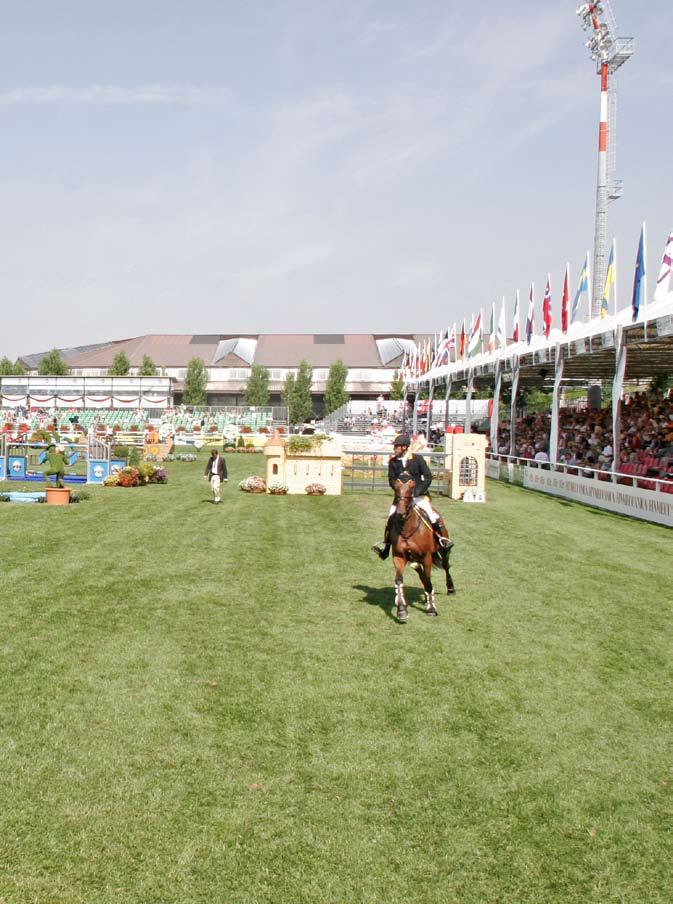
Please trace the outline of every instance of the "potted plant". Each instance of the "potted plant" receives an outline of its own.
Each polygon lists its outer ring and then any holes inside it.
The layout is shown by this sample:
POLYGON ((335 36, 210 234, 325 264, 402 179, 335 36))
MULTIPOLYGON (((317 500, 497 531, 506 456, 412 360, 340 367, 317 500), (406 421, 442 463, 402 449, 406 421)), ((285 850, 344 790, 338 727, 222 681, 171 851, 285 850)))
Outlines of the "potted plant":
POLYGON ((314 482, 307 485, 305 491, 308 495, 317 496, 323 496, 326 492, 326 486, 318 482, 314 482))
POLYGON ((253 475, 240 482, 239 487, 243 492, 255 494, 266 493, 266 484, 263 478, 257 475, 253 475))
POLYGON ((289 489, 287 485, 281 482, 273 482, 268 485, 268 490, 269 494, 274 495, 286 495, 289 489))

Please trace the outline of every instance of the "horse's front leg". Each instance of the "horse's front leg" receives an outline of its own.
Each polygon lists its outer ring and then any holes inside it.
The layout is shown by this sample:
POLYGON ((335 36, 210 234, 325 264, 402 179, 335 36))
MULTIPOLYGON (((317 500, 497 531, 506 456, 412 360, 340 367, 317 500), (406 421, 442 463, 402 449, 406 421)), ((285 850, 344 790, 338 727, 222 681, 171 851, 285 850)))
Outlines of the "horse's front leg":
POLYGON ((395 592, 396 614, 398 622, 403 623, 407 621, 408 615, 406 599, 405 600, 403 585, 403 575, 406 562, 405 558, 400 556, 393 556, 395 567, 395 592))
POLYGON ((432 560, 432 553, 427 553, 424 557, 419 573, 425 592, 425 613, 431 615, 438 615, 438 611, 436 607, 433 585, 431 580, 432 560))

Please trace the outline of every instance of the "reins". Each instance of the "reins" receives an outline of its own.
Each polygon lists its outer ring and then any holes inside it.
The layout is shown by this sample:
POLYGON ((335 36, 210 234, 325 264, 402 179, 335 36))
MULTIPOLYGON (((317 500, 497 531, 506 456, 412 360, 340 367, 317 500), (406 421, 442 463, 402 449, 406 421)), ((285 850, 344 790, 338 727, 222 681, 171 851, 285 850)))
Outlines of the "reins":
MULTIPOLYGON (((396 512, 397 516, 401 518, 402 528, 400 531, 400 535, 403 539, 408 540, 412 538, 417 533, 421 526, 421 524, 425 524, 428 527, 430 527, 420 511, 411 500, 407 510, 404 514, 396 512), (417 521, 415 526, 408 535, 404 533, 404 527, 409 517, 414 511, 417 517, 417 521)), ((396 494, 394 498, 395 504, 399 503, 400 499, 407 498, 396 494)))

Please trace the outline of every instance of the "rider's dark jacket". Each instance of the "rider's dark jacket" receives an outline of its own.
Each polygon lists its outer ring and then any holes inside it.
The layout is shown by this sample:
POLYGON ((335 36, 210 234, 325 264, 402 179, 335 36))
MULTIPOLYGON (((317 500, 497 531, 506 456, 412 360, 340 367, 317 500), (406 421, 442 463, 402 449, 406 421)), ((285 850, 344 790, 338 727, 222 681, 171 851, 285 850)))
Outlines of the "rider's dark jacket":
POLYGON ((427 494, 432 481, 432 475, 424 458, 417 454, 408 453, 405 466, 401 458, 393 457, 389 460, 388 471, 389 486, 394 489, 396 480, 400 478, 405 479, 411 477, 415 483, 414 496, 421 496, 427 494))

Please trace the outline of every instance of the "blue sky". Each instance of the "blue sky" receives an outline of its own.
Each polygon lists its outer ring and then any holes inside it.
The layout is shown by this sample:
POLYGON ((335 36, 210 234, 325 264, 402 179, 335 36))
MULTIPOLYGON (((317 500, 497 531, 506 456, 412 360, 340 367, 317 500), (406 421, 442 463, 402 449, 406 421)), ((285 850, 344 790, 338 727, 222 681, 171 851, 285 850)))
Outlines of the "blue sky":
MULTIPOLYGON (((599 87, 572 2, 354 2, 273 2, 236 4, 222 0, 49 4, 29 0, 3 8, 0 87, 0 299, 0 355, 25 353, 152 332, 436 331, 507 295, 510 310, 516 287, 525 295, 534 279, 540 303, 547 271, 551 271, 555 306, 567 259, 573 284, 593 235, 599 87)), ((666 236, 673 227, 671 7, 670 0, 613 0, 620 34, 636 37, 636 54, 619 75, 618 174, 624 180, 625 196, 609 208, 609 227, 619 240, 621 304, 627 304, 640 223, 648 220, 650 274, 657 269, 666 236)))

